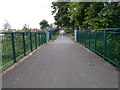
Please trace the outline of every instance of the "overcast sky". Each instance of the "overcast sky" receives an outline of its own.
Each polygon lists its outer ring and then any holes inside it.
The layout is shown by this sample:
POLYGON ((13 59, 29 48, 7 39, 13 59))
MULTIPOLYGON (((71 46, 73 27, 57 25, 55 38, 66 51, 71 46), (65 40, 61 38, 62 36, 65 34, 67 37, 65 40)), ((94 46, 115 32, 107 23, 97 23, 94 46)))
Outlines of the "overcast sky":
POLYGON ((51 14, 52 9, 51 6, 52 4, 51 3, 56 0, 0 0, 0 29, 3 29, 3 25, 5 22, 6 19, 10 24, 12 27, 10 28, 15 29, 21 29, 25 23, 26 24, 28 25, 32 28, 39 28, 39 22, 44 19, 46 19, 50 25, 50 23, 54 23, 54 18, 51 14))

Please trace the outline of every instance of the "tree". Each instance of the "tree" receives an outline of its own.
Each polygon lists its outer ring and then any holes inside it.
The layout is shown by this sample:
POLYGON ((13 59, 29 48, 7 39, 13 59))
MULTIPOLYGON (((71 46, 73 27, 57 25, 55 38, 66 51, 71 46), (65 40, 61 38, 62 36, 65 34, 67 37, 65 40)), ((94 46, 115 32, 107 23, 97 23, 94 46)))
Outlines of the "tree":
POLYGON ((83 21, 84 25, 86 25, 88 26, 84 29, 93 29, 102 28, 101 25, 100 18, 101 20, 100 16, 100 12, 104 6, 104 3, 100 2, 94 2, 90 3, 89 7, 88 7, 83 11, 85 11, 85 15, 86 15, 84 18, 84 23, 83 21))
POLYGON ((42 20, 39 24, 42 30, 43 29, 47 27, 49 27, 48 20, 47 22, 44 18, 44 20, 42 20))
POLYGON ((68 12, 69 2, 53 2, 51 7, 53 8, 52 14, 55 14, 54 18, 55 20, 55 24, 59 27, 69 27, 70 25, 70 17, 68 13, 70 12, 68 12))
POLYGON ((11 28, 11 26, 7 20, 5 20, 5 22, 3 26, 3 29, 6 30, 10 30, 11 28))
POLYGON ((101 26, 104 28, 119 28, 120 26, 119 22, 120 24, 120 7, 117 2, 113 2, 109 3, 111 2, 106 2, 105 4, 104 2, 104 6, 100 12, 100 22, 103 24, 101 26))
POLYGON ((25 32, 31 32, 31 28, 30 30, 29 25, 25 24, 24 25, 22 31, 25 32))
POLYGON ((71 18, 70 22, 71 22, 72 27, 77 27, 75 28, 79 29, 79 27, 82 28, 86 27, 85 26, 83 22, 84 22, 84 18, 86 17, 84 9, 85 10, 88 6, 89 8, 90 3, 86 2, 70 2, 69 5, 69 14, 71 18))
POLYGON ((53 24, 51 24, 50 23, 49 28, 53 28, 53 24))
POLYGON ((55 24, 59 27, 68 27, 66 28, 72 27, 74 29, 75 26, 78 30, 80 26, 80 29, 85 30, 91 29, 108 28, 119 28, 120 26, 120 4, 117 2, 53 2, 51 7, 53 8, 52 14, 55 14, 54 19, 55 17, 55 24))

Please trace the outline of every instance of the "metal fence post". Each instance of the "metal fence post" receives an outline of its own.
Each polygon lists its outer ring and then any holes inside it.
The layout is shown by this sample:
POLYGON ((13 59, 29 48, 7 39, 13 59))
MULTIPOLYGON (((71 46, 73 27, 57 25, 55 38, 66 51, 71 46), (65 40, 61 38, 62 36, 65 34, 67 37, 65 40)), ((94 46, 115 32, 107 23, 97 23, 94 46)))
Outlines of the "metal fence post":
POLYGON ((82 43, 82 30, 81 33, 81 37, 80 35, 81 39, 81 45, 82 43))
POLYGON ((79 31, 80 41, 80 45, 81 43, 81 31, 79 31))
POLYGON ((80 42, 80 31, 78 32, 79 36, 79 44, 80 42))
POLYGON ((78 33, 79 39, 79 44, 80 42, 80 30, 78 33))
POLYGON ((51 40, 51 31, 49 31, 49 40, 51 40))
POLYGON ((44 33, 42 33, 43 37, 43 45, 44 43, 44 33))
POLYGON ((45 34, 46 36, 46 44, 48 42, 47 39, 47 34, 45 34))
POLYGON ((40 47, 40 33, 38 33, 38 35, 39 45, 40 47))
POLYGON ((84 44, 86 48, 86 29, 84 32, 84 39, 85 43, 84 44))
POLYGON ((107 40, 106 37, 106 30, 104 30, 104 59, 106 56, 106 44, 107 40))
POLYGON ((47 32, 46 30, 46 41, 47 43, 50 39, 50 36, 48 35, 50 35, 48 30, 47 32))
POLYGON ((45 33, 43 33, 43 38, 44 38, 43 42, 45 45, 45 33))
POLYGON ((43 44, 43 32, 41 32, 41 36, 42 46, 43 44))
POLYGON ((35 41, 35 46, 37 50, 37 43, 36 32, 34 33, 35 41))
POLYGON ((88 31, 88 35, 89 41, 89 46, 88 46, 90 50, 90 31, 88 31))
MULTIPOLYGON (((76 42, 79 42, 78 38, 79 36, 77 31, 76 36, 76 42)), ((74 36, 74 38, 75 38, 75 37, 74 36)))
POLYGON ((78 41, 80 44, 80 31, 78 31, 78 41))
POLYGON ((33 51, 32 46, 32 33, 30 31, 30 43, 31 53, 33 51))
POLYGON ((95 29, 94 36, 95 36, 94 41, 94 49, 96 52, 96 48, 97 38, 97 31, 95 29))
POLYGON ((83 47, 85 44, 85 39, 84 36, 85 38, 84 34, 84 30, 83 32, 83 47))
POLYGON ((23 37, 23 46, 24 52, 24 56, 26 56, 26 49, 25 40, 25 36, 24 32, 22 33, 23 37))
POLYGON ((42 41, 44 45, 44 33, 42 31, 42 41))
POLYGON ((88 31, 86 31, 86 46, 88 49, 88 31))
POLYGON ((45 43, 47 42, 47 37, 46 36, 47 36, 45 32, 45 43))
POLYGON ((81 31, 82 43, 81 43, 83 46, 83 31, 81 31))
POLYGON ((76 43, 77 41, 77 30, 74 30, 74 37, 76 43))
POLYGON ((42 44, 44 44, 44 35, 42 31, 42 44))
POLYGON ((45 32, 44 34, 44 45, 45 43, 45 32))
POLYGON ((41 40, 41 32, 39 33, 40 37, 40 47, 42 45, 41 40))
POLYGON ((42 32, 40 33, 41 35, 41 46, 43 44, 42 41, 42 32))
POLYGON ((84 31, 82 31, 82 44, 84 47, 84 31))
POLYGON ((77 31, 76 34, 76 42, 80 43, 79 42, 79 31, 77 31))
POLYGON ((14 64, 16 61, 16 57, 15 48, 14 37, 14 33, 11 33, 11 37, 12 47, 13 56, 14 64))
POLYGON ((84 47, 85 45, 85 30, 84 32, 84 47))

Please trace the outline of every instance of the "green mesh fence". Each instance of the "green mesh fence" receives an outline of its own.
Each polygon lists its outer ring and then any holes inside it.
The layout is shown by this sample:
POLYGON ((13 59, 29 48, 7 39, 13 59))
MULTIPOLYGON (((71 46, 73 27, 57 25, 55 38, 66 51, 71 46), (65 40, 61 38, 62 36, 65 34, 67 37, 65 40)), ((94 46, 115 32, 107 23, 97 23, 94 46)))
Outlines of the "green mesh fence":
POLYGON ((34 51, 36 47, 35 44, 36 44, 35 41, 35 33, 34 32, 30 34, 32 34, 32 38, 31 36, 32 40, 32 48, 34 51))
POLYGON ((13 64, 19 60, 23 57, 25 56, 45 43, 46 43, 46 36, 45 32, 2 32, 4 33, 0 33, 1 34, 4 36, 0 37, 0 38, 2 41, 2 66, 0 67, 0 71, 4 70, 5 69, 13 64))
POLYGON ((50 35, 50 40, 54 40, 58 37, 59 33, 59 29, 54 29, 49 31, 50 35))
POLYGON ((88 48, 96 53, 102 57, 107 61, 117 68, 118 69, 120 69, 120 28, 110 28, 106 29, 101 29, 89 30, 81 31, 77 31, 77 42, 88 48))
POLYGON ((9 63, 13 63, 13 58, 12 47, 11 34, 7 33, 8 34, 3 34, 2 41, 2 67, 6 67, 9 63))
POLYGON ((115 64, 120 65, 120 32, 113 32, 110 31, 106 33, 108 34, 106 35, 107 37, 106 52, 106 57, 113 61, 115 64))
POLYGON ((37 48, 39 47, 39 33, 36 33, 36 36, 37 48))
POLYGON ((23 42, 23 38, 22 33, 17 33, 15 34, 14 35, 15 50, 15 54, 18 61, 20 57, 24 56, 23 42))
POLYGON ((103 50, 104 52, 104 32, 98 31, 97 31, 96 35, 97 33, 96 38, 97 38, 96 43, 96 51, 101 55, 105 54, 104 53, 103 50))
POLYGON ((30 33, 25 33, 25 42, 26 54, 30 53, 31 49, 30 42, 30 33))

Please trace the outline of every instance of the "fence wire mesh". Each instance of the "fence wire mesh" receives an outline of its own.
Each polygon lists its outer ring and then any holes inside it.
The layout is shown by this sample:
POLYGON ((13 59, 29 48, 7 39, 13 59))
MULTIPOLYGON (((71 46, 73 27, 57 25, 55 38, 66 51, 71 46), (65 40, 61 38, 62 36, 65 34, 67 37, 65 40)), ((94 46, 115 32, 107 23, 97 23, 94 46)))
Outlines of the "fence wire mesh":
POLYGON ((0 38, 2 41, 2 66, 0 67, 0 71, 4 70, 5 69, 19 60, 24 56, 25 56, 45 43, 46 43, 46 36, 45 32, 3 32, 2 34, 4 35, 1 37, 0 38))
POLYGON ((107 61, 109 62, 118 69, 120 70, 120 28, 114 28, 112 29, 99 29, 91 30, 77 31, 77 42, 84 46, 93 51, 102 57, 107 61))

